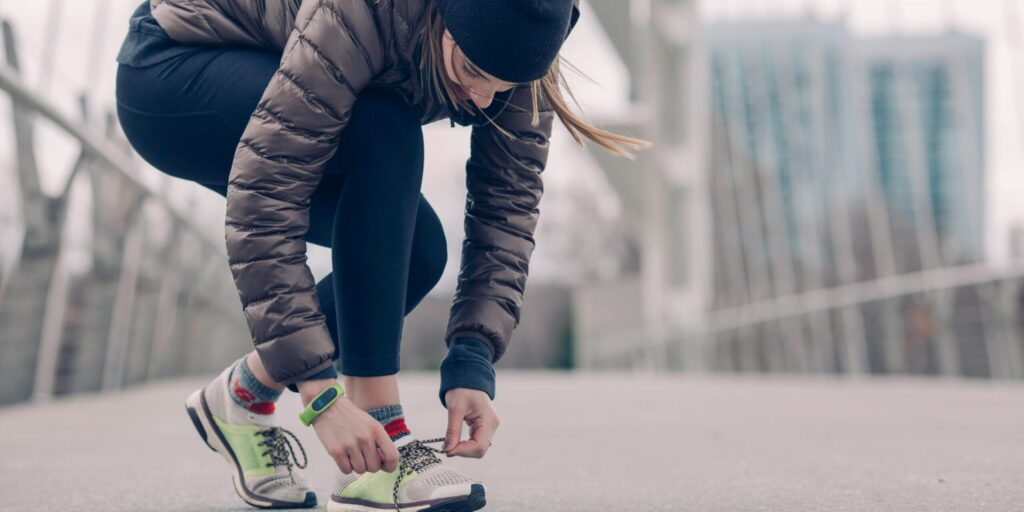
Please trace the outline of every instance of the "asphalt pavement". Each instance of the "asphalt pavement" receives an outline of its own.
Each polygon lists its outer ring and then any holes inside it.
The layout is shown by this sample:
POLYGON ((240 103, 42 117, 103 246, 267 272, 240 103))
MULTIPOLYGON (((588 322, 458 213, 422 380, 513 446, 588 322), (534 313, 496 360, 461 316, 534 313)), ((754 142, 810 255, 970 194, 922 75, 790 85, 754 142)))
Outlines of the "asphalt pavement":
MULTIPOLYGON (((932 379, 855 379, 658 375, 630 373, 558 373, 499 370, 495 404, 503 421, 484 459, 446 458, 445 462, 487 483, 488 510, 497 511, 1012 511, 1024 510, 1024 384, 932 379)), ((184 413, 183 400, 213 376, 161 382, 111 394, 75 396, 41 405, 21 405, 0 410, 0 511, 253 511, 234 494, 227 464, 203 445, 184 413)), ((438 376, 434 373, 401 373, 400 384, 408 424, 417 438, 443 437, 447 415, 437 398, 438 376)), ((287 391, 279 406, 280 424, 298 434, 310 456, 309 474, 324 508, 337 471, 312 432, 298 421, 299 397, 287 391)))

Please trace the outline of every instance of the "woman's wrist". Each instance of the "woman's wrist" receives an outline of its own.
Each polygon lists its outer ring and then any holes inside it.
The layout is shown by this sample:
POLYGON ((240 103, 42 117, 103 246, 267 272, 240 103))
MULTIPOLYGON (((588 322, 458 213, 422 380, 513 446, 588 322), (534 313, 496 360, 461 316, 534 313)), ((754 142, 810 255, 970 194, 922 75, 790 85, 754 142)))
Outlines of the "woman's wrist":
POLYGON ((339 400, 343 398, 345 394, 344 389, 338 381, 334 381, 321 391, 317 393, 299 414, 300 422, 309 427, 316 418, 339 400))
POLYGON ((303 406, 307 406, 317 395, 334 384, 338 382, 337 378, 326 378, 322 379, 313 379, 296 382, 303 406))
POLYGON ((339 375, 332 364, 328 366, 316 373, 308 376, 302 380, 288 385, 287 388, 293 392, 300 393, 300 383, 305 382, 319 380, 337 380, 339 375))

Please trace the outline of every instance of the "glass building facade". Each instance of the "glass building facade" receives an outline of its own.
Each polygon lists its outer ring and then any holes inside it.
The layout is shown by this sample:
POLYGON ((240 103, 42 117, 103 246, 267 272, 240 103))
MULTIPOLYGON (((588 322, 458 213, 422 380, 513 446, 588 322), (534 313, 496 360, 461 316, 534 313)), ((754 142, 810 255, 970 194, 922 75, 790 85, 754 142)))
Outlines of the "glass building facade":
POLYGON ((711 178, 716 255, 716 304, 720 307, 939 267, 979 262, 984 258, 983 42, 975 37, 952 33, 931 36, 869 39, 854 37, 840 23, 802 20, 715 24, 708 32, 712 146, 711 178))

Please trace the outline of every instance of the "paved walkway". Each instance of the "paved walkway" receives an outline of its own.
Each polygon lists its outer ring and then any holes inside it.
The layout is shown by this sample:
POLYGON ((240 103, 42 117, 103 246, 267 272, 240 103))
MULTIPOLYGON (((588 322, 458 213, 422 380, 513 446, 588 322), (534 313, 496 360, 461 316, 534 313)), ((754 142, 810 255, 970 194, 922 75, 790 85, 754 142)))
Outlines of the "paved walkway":
MULTIPOLYGON (((496 405, 504 420, 491 450, 483 460, 458 458, 445 461, 488 483, 488 511, 937 511, 1010 511, 1024 508, 1024 385, 906 380, 866 381, 547 373, 500 370, 496 405)), ((233 492, 226 463, 202 444, 186 417, 182 403, 187 393, 209 379, 171 381, 108 395, 74 397, 43 406, 21 406, 0 410, 0 510, 149 511, 249 511, 233 492)), ((436 374, 401 374, 404 405, 414 434, 422 438, 443 436, 446 415, 436 396, 436 374)), ((299 434, 311 457, 311 476, 324 504, 333 484, 332 467, 312 432, 297 421, 298 397, 286 392, 283 425, 299 434)))

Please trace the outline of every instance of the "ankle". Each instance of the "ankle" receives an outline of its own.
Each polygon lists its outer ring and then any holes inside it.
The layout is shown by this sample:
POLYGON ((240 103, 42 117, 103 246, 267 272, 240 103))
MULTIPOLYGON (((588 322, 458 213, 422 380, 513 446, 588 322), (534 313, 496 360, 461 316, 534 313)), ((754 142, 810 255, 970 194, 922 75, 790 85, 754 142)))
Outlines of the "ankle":
POLYGON ((275 381, 271 378, 263 365, 261 360, 257 352, 254 350, 247 354, 245 360, 251 372, 260 383, 270 389, 279 392, 283 392, 285 387, 275 381))
POLYGON ((396 375, 364 377, 357 377, 344 375, 343 380, 347 398, 364 411, 369 409, 378 408, 400 403, 400 398, 396 375))

